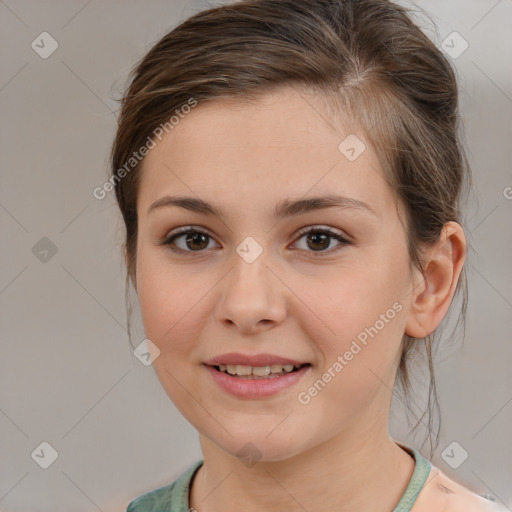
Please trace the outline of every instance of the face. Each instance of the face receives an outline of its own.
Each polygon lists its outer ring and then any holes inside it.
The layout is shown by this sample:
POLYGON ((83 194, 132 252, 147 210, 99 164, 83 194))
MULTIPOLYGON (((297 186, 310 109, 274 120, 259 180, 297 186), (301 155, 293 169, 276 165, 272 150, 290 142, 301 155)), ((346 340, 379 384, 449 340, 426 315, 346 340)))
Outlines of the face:
POLYGON ((161 352, 152 364, 165 391, 189 422, 216 446, 233 455, 254 444, 262 460, 282 460, 335 439, 387 434, 387 416, 408 312, 412 281, 402 216, 372 146, 355 126, 328 118, 324 104, 319 97, 308 97, 284 88, 251 104, 216 102, 198 105, 151 150, 144 160, 137 205, 139 228, 136 271, 136 285, 145 333, 161 352), (338 146, 351 133, 365 143, 366 149, 352 162, 338 146), (186 202, 160 201, 167 196, 192 198, 186 202), (310 199, 344 197, 339 203, 310 199))

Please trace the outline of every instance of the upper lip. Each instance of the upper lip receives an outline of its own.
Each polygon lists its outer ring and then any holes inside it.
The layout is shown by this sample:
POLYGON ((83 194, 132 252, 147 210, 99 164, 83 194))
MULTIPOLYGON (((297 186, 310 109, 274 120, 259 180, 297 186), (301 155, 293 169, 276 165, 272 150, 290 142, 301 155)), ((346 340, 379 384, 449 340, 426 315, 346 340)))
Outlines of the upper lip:
POLYGON ((291 365, 297 365, 310 364, 304 361, 295 360, 281 356, 272 354, 260 354, 250 355, 239 353, 227 353, 208 360, 204 363, 209 366, 217 366, 221 364, 244 365, 254 367, 262 367, 274 364, 291 365))

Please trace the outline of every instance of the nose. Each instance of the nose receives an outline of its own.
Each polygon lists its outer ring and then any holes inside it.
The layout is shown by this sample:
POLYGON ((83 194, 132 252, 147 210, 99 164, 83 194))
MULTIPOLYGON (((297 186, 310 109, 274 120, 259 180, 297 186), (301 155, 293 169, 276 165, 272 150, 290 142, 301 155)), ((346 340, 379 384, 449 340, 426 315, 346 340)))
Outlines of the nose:
POLYGON ((234 266, 223 283, 223 287, 221 291, 221 297, 217 305, 216 313, 219 320, 229 328, 236 328, 243 333, 255 333, 267 330, 283 322, 286 315, 286 299, 283 285, 272 270, 268 266, 268 262, 264 252, 254 261, 249 263, 235 253, 234 258, 234 266))

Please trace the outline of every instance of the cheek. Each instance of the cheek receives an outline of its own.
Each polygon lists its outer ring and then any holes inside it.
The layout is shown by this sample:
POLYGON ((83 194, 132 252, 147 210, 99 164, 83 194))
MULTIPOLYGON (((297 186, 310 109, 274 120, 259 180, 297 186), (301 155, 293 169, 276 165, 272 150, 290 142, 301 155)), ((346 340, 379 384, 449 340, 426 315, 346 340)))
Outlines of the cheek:
POLYGON ((304 331, 311 331, 312 339, 320 338, 326 346, 338 350, 342 350, 347 340, 355 339, 359 334, 364 338, 365 329, 377 324, 377 330, 388 333, 388 337, 395 338, 403 325, 400 311, 404 309, 404 297, 407 292, 406 280, 393 270, 391 265, 386 265, 381 262, 381 267, 367 262, 339 269, 320 282, 307 279, 297 282, 294 287, 296 294, 306 306, 296 318, 302 319, 304 331), (315 328, 308 329, 308 325, 315 328))
MULTIPOLYGON (((396 300, 396 292, 383 291, 378 299, 369 287, 352 285, 344 294, 337 289, 327 291, 317 299, 317 304, 322 302, 323 308, 318 313, 324 319, 330 330, 321 327, 316 320, 317 329, 312 329, 311 318, 303 318, 302 328, 309 331, 309 335, 323 356, 316 374, 300 388, 301 395, 296 397, 298 410, 304 410, 316 428, 325 430, 328 424, 333 432, 341 425, 357 424, 364 417, 367 410, 377 408, 384 414, 388 401, 391 397, 403 330, 405 311, 401 303, 396 300)), ((311 295, 309 300, 315 300, 311 295)))
POLYGON ((380 262, 365 260, 364 264, 355 264, 348 268, 341 268, 320 286, 297 287, 297 293, 311 309, 305 308, 299 316, 302 330, 308 334, 322 354, 319 371, 329 373, 325 376, 330 392, 322 391, 327 399, 328 393, 333 393, 330 399, 352 405, 348 410, 359 407, 373 397, 380 386, 385 385, 392 387, 395 369, 406 321, 406 310, 404 298, 407 289, 406 275, 398 271, 404 263, 401 258, 389 259, 384 262, 381 254, 380 262))
POLYGON ((189 396, 201 397, 201 390, 197 388, 192 366, 200 361, 194 356, 197 334, 201 328, 206 304, 205 298, 209 287, 206 279, 198 274, 185 273, 178 267, 172 267, 156 255, 142 253, 139 261, 138 272, 138 297, 145 336, 157 346, 160 352, 152 365, 163 388, 176 407, 192 422, 200 411, 196 411, 189 396))
POLYGON ((201 299, 208 291, 208 282, 198 274, 185 274, 179 267, 166 264, 159 255, 146 254, 142 251, 138 267, 137 292, 145 334, 150 339, 157 345, 164 357, 170 352, 179 353, 189 347, 188 338, 194 331, 190 324, 192 320, 198 325, 198 316, 201 310, 201 299))

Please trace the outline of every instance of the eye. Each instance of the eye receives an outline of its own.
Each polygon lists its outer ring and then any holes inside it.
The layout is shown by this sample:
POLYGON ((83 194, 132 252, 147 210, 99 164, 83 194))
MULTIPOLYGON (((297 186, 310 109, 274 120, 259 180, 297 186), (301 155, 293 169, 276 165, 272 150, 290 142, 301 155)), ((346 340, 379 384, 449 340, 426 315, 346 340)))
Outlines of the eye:
POLYGON ((161 242, 160 245, 166 245, 173 252, 182 254, 184 253, 201 252, 205 249, 210 248, 208 243, 214 240, 207 232, 188 226, 188 227, 181 228, 161 242), (181 239, 181 247, 176 241, 181 239))
MULTIPOLYGON (((335 252, 352 243, 346 237, 328 227, 316 226, 305 228, 299 232, 299 242, 303 237, 306 242, 306 248, 300 249, 314 254, 315 257, 335 252), (338 242, 337 246, 331 249, 331 243, 333 239, 338 242)), ((159 244, 168 246, 168 249, 175 253, 182 254, 197 252, 203 252, 203 250, 211 248, 210 242, 214 242, 213 238, 208 232, 188 226, 180 228, 170 235, 159 244)))
POLYGON ((306 228, 299 233, 300 236, 298 240, 304 238, 306 243, 306 252, 318 253, 313 256, 321 256, 335 252, 342 249, 346 245, 352 244, 345 236, 344 236, 328 227, 315 226, 306 228), (330 250, 325 250, 330 248, 333 239, 340 243, 335 248, 330 250))

